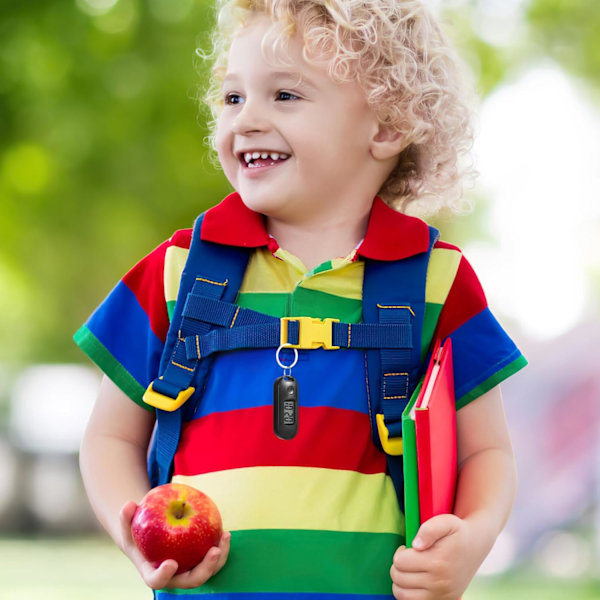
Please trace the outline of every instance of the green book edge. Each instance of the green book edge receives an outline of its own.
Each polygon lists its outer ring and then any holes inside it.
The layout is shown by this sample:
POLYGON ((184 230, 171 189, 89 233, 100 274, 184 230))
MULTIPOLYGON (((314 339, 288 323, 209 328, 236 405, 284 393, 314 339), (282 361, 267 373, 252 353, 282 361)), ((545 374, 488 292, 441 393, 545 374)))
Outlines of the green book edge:
POLYGON ((415 420, 410 417, 410 413, 419 395, 422 385, 422 380, 415 390, 403 413, 402 420, 403 450, 404 489, 405 509, 406 547, 410 548, 420 526, 419 495, 416 443, 415 420))

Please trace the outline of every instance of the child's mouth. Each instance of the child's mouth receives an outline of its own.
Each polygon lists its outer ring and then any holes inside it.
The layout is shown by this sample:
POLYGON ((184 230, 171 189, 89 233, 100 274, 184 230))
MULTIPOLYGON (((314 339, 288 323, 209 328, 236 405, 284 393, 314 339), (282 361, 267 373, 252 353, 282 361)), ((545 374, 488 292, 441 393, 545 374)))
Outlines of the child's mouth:
POLYGON ((243 163, 247 168, 252 169, 271 166, 281 163, 289 158, 289 154, 276 152, 258 151, 253 152, 247 152, 242 154, 241 157, 243 163))

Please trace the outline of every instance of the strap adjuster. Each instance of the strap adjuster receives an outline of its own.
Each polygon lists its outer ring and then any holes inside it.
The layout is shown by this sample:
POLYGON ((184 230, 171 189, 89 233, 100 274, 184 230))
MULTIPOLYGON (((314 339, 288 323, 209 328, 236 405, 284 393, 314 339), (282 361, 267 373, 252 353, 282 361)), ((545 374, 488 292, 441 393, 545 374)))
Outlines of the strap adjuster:
POLYGON ((286 347, 301 349, 315 349, 321 347, 328 350, 333 349, 338 349, 341 347, 333 345, 332 340, 333 334, 332 327, 334 322, 339 322, 339 319, 326 318, 322 320, 317 318, 307 317, 284 317, 280 319, 280 341, 281 345, 286 344, 286 347), (298 344, 293 344, 288 341, 288 326, 290 321, 298 322, 298 344))
POLYGON ((376 420, 379 437, 382 447, 385 453, 392 456, 399 456, 403 454, 403 441, 402 437, 389 438, 389 432, 384 421, 384 415, 378 413, 376 416, 376 420))
POLYGON ((179 392, 176 398, 172 398, 158 392, 153 389, 153 384, 151 383, 148 387, 143 396, 143 399, 145 403, 155 408, 169 412, 173 412, 179 408, 191 397, 195 390, 195 388, 190 386, 186 389, 179 392))

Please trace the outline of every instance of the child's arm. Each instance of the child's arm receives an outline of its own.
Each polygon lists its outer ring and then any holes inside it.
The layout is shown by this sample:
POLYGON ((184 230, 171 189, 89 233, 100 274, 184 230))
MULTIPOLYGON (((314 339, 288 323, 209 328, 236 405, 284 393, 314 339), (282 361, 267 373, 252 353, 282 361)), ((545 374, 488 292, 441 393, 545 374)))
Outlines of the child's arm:
POLYGON ((503 409, 500 388, 496 387, 457 412, 457 426, 459 471, 454 515, 442 515, 432 518, 421 526, 410 550, 401 546, 395 554, 391 571, 394 597, 400 600, 457 600, 465 590, 505 524, 511 509, 516 489, 516 473, 512 448, 503 409))
POLYGON ((218 548, 212 548, 203 561, 192 570, 176 576, 177 564, 171 560, 165 561, 156 569, 142 557, 131 536, 130 524, 137 504, 150 488, 146 472, 147 449, 154 425, 154 414, 136 405, 113 383, 105 377, 101 386, 99 396, 83 439, 80 456, 81 472, 91 504, 100 522, 123 551, 133 562, 147 585, 155 589, 170 587, 188 588, 200 586, 222 567, 226 560, 229 549, 229 533, 224 534, 218 548))

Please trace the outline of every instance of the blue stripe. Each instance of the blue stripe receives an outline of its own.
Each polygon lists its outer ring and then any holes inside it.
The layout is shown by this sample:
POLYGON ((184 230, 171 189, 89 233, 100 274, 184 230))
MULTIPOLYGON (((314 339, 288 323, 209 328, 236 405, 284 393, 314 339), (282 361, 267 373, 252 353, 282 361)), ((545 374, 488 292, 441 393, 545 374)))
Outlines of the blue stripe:
MULTIPOLYGON (((195 418, 218 412, 272 405, 273 401, 273 390, 272 383, 284 373, 276 362, 274 349, 236 351, 217 355, 207 380, 206 388, 195 418)), ((298 380, 299 401, 301 406, 342 408, 368 414, 364 352, 357 350, 299 350, 299 359, 291 374, 298 380)), ((286 359, 282 350, 282 362, 286 359)))
POLYGON ((459 399, 481 384, 493 375, 521 356, 521 353, 487 307, 451 334, 453 353, 455 388, 455 397, 459 399))
POLYGON ((139 303, 134 293, 121 281, 92 315, 88 321, 87 326, 100 342, 143 388, 146 388, 150 381, 156 377, 164 343, 152 332, 149 318, 139 303))

